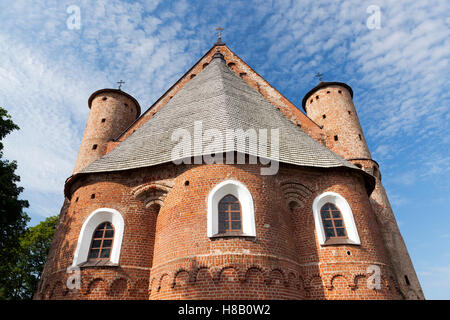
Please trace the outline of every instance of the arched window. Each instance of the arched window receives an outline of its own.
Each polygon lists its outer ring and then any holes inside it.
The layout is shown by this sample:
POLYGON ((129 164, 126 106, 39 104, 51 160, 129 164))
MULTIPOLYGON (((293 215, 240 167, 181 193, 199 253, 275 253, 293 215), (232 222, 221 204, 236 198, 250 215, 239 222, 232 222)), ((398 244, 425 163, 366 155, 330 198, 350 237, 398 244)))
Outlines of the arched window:
POLYGON ((320 211, 326 239, 335 238, 347 238, 345 227, 342 215, 339 209, 332 203, 329 202, 322 206, 321 211, 320 211))
POLYGON ((72 266, 89 265, 92 260, 97 265, 101 265, 108 264, 117 265, 119 262, 124 229, 125 228, 123 216, 116 210, 108 208, 100 208, 91 213, 84 221, 79 234, 77 245, 74 255, 72 266))
POLYGON ((114 229, 110 222, 104 222, 97 227, 93 235, 90 249, 88 259, 90 260, 95 259, 93 260, 100 259, 109 259, 110 257, 113 242, 114 238, 114 229))
POLYGON ((360 244, 360 239, 356 227, 352 211, 347 201, 339 194, 332 192, 326 192, 316 197, 313 203, 313 211, 317 236, 320 245, 345 244, 360 244))
POLYGON ((229 194, 224 197, 220 201, 218 205, 219 215, 219 233, 239 233, 242 231, 241 214, 241 207, 238 199, 232 195, 229 194))
POLYGON ((208 196, 207 232, 208 237, 237 236, 247 236, 256 237, 256 232, 253 200, 249 191, 246 186, 239 182, 234 180, 227 180, 217 185, 213 188, 208 196))

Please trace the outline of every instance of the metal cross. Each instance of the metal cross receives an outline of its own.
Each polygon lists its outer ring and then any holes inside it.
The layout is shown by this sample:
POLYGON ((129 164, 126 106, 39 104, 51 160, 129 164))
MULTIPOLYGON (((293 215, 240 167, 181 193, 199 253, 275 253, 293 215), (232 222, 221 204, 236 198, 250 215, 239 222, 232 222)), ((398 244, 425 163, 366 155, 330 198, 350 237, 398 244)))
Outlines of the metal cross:
POLYGON ((219 27, 216 29, 217 31, 218 43, 221 39, 222 32, 224 29, 220 27, 219 27))
POLYGON ((118 90, 121 90, 122 83, 123 85, 125 82, 121 80, 118 82, 117 82, 119 85, 118 90))
POLYGON ((323 73, 322 75, 319 71, 318 73, 316 73, 315 77, 319 79, 320 82, 322 82, 323 78, 322 80, 323 73))

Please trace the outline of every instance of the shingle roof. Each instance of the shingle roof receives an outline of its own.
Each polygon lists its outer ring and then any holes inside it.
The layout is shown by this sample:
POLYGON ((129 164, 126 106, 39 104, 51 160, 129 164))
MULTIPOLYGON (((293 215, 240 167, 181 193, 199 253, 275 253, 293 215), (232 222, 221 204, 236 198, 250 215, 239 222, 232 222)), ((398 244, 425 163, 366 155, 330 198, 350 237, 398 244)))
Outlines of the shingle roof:
MULTIPOLYGON (((345 167, 359 169, 313 139, 301 129, 289 120, 275 107, 267 101, 264 97, 228 68, 223 59, 215 57, 208 66, 182 88, 168 103, 134 133, 121 143, 114 149, 85 168, 81 173, 107 172, 139 168, 170 162, 177 159, 172 158, 172 150, 179 143, 171 139, 174 130, 182 128, 188 130, 194 137, 194 122, 202 121, 203 130, 212 129, 218 129, 224 136, 227 129, 237 130, 260 129, 268 129, 268 150, 267 155, 261 154, 258 148, 250 150, 246 148, 245 153, 295 165, 326 168, 337 167, 345 167), (279 157, 273 157, 270 152, 271 142, 269 130, 279 128, 279 157)), ((190 156, 206 155, 211 152, 195 152, 193 147, 190 156)), ((229 148, 224 148, 224 152, 236 151, 236 138, 234 145, 229 148)), ((204 141, 203 146, 211 146, 211 141, 204 141)))

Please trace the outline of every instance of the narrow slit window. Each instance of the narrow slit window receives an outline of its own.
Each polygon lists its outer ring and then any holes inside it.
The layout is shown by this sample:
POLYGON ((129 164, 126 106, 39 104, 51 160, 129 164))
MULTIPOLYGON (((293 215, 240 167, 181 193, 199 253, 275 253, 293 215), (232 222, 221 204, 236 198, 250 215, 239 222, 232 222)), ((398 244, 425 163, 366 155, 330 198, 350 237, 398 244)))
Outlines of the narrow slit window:
POLYGON ((97 148, 97 144, 94 144, 92 148, 94 150, 98 149, 97 148))
POLYGON ((336 141, 338 141, 338 136, 336 134, 334 137, 335 142, 336 141))

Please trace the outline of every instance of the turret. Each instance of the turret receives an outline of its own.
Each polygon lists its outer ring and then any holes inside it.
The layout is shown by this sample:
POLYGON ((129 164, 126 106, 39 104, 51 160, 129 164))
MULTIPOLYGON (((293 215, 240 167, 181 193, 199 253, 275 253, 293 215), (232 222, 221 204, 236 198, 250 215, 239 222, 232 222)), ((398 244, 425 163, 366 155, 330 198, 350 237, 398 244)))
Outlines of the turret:
POLYGON ((349 160, 354 159, 371 159, 371 155, 368 147, 352 100, 353 94, 351 87, 344 83, 336 82, 319 82, 321 83, 308 92, 303 99, 302 105, 308 116, 314 121, 321 126, 326 135, 326 143, 327 147, 345 159, 349 160))
POLYGON ((381 175, 378 164, 372 158, 362 130, 353 101, 353 90, 347 84, 339 82, 321 82, 305 95, 302 101, 303 108, 311 119, 321 126, 325 136, 325 143, 328 148, 376 178, 376 187, 369 198, 378 223, 386 250, 399 287, 404 297, 408 299, 424 299, 423 293, 405 244, 400 232, 385 190, 381 182, 381 175))
POLYGON ((119 89, 102 89, 93 93, 90 97, 88 101, 89 108, 91 109, 79 150, 73 173, 77 173, 93 162, 107 153, 107 143, 115 138, 133 123, 140 116, 140 108, 139 104, 135 98, 119 89))

